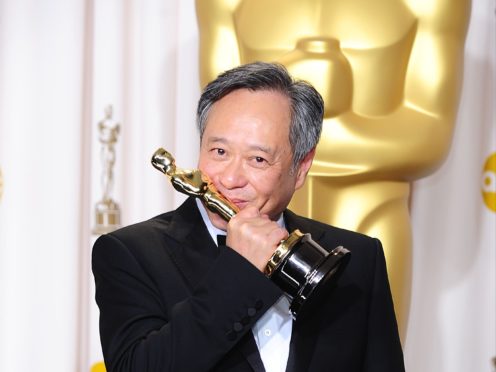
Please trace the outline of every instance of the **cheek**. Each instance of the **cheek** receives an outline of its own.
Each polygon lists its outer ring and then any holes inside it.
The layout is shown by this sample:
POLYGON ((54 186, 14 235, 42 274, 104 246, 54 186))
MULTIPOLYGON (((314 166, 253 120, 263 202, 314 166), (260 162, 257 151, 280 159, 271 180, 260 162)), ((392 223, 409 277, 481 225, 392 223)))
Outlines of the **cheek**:
POLYGON ((281 202, 288 204, 295 190, 295 184, 296 180, 294 176, 287 175, 283 175, 278 181, 278 185, 277 187, 278 193, 276 197, 280 203, 281 202))
POLYGON ((285 199, 287 194, 291 188, 291 184, 292 180, 287 177, 285 177, 279 173, 275 173, 271 174, 264 174, 256 176, 251 178, 251 185, 255 190, 259 199, 264 202, 270 199, 271 203, 269 204, 277 204, 281 203, 281 200, 285 199))
POLYGON ((258 198, 266 198, 271 195, 274 188, 275 182, 271 178, 266 175, 262 173, 250 173, 248 179, 249 177, 249 185, 254 189, 257 194, 258 198))
POLYGON ((202 172, 204 174, 208 176, 209 176, 209 178, 213 179, 218 172, 214 163, 205 159, 200 159, 199 164, 198 162, 198 167, 202 172))

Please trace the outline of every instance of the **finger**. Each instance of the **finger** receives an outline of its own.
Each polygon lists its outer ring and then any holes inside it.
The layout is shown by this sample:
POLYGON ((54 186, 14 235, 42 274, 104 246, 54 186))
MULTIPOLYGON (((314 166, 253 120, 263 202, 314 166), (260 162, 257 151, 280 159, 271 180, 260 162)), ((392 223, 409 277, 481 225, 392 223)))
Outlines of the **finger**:
POLYGON ((254 206, 248 206, 238 212, 238 216, 246 218, 260 217, 260 211, 254 206))
POLYGON ((273 242, 277 244, 279 244, 280 241, 286 239, 288 236, 289 235, 286 229, 277 226, 277 228, 274 228, 269 234, 269 239, 273 242))

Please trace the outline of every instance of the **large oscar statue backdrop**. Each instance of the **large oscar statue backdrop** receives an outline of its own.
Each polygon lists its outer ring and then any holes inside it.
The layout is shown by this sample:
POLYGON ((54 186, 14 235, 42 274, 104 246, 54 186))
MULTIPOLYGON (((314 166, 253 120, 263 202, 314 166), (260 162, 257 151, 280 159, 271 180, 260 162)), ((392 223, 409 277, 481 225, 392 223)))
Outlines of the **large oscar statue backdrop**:
POLYGON ((297 194, 291 205, 296 212, 333 225, 358 231, 381 238, 384 246, 395 305, 402 335, 405 331, 410 297, 412 241, 409 212, 410 182, 431 174, 441 165, 450 148, 459 98, 463 67, 463 49, 470 11, 470 0, 374 0, 196 0, 200 32, 200 70, 202 86, 214 78, 218 73, 239 64, 260 60, 280 62, 296 77, 311 82, 322 94, 326 105, 323 135, 305 188, 297 194))

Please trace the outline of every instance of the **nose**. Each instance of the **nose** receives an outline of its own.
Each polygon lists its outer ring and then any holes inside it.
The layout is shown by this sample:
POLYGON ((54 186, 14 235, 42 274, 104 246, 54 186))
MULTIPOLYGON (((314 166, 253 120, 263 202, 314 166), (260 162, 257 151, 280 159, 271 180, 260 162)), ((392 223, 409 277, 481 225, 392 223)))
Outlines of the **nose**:
POLYGON ((236 159, 232 159, 224 164, 225 166, 220 175, 219 180, 221 184, 224 188, 229 190, 242 187, 246 185, 247 179, 244 168, 240 160, 236 159))

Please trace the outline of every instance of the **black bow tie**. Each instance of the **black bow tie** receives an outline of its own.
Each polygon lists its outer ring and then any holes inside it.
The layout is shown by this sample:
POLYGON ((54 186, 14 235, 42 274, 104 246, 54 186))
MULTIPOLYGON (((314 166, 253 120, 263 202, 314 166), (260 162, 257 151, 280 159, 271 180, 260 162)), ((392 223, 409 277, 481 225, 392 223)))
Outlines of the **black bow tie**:
POLYGON ((226 244, 226 235, 217 235, 217 242, 218 246, 222 246, 221 245, 225 246, 226 244))

